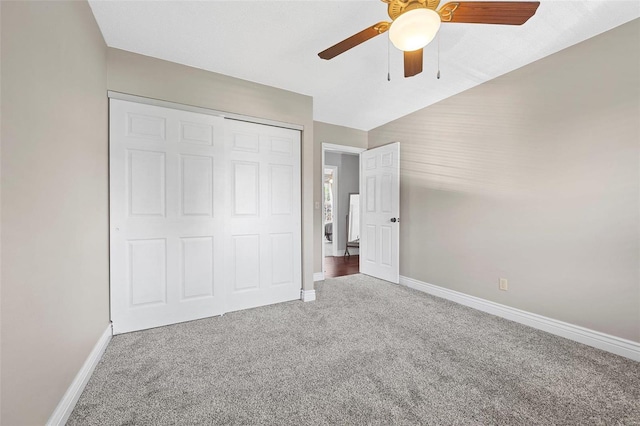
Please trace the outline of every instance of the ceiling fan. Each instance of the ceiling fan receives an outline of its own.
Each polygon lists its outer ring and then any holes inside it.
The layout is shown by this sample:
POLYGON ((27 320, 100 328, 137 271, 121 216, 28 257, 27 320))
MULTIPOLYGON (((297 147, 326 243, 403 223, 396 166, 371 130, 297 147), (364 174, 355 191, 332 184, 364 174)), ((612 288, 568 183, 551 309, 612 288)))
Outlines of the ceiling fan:
POLYGON ((404 52, 404 72, 406 78, 422 73, 423 63, 423 48, 432 41, 439 29, 441 22, 516 25, 521 25, 534 15, 539 5, 538 1, 529 2, 493 1, 469 1, 449 2, 436 11, 440 0, 380 0, 388 5, 388 12, 391 22, 382 21, 357 33, 319 53, 320 58, 329 60, 362 43, 376 36, 389 31, 389 37, 393 45, 404 52))

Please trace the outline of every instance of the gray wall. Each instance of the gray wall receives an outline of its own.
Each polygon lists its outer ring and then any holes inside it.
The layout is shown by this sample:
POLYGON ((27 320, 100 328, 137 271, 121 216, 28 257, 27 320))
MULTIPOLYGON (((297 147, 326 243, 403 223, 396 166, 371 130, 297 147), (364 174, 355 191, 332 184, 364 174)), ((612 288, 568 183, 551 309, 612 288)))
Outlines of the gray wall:
MULTIPOLYGON (((314 201, 320 206, 322 202, 323 170, 322 169, 322 144, 326 143, 367 149, 368 140, 366 131, 314 121, 314 201)), ((322 247, 323 238, 322 223, 322 213, 320 208, 314 210, 313 224, 314 232, 314 272, 323 272, 322 247)))
POLYGON ((401 142, 401 274, 409 277, 635 341, 640 341, 640 20, 636 20, 422 110, 370 131, 369 144, 372 148, 396 140, 401 142), (498 291, 498 278, 509 279, 509 292, 498 291))
POLYGON ((307 96, 195 68, 116 49, 108 48, 108 89, 114 91, 251 116, 301 125, 305 128, 302 134, 302 244, 303 285, 305 289, 313 289, 314 237, 313 187, 317 182, 314 173, 314 123, 312 119, 312 98, 307 96))
MULTIPOLYGON (((338 236, 334 228, 334 240, 338 245, 337 247, 341 255, 346 247, 347 227, 346 216, 349 212, 349 193, 359 193, 359 156, 355 155, 333 152, 327 152, 325 155, 325 164, 338 167, 338 212, 337 216, 338 222, 338 236)), ((357 249, 351 249, 353 255, 357 249)))
POLYGON ((1 332, 2 338, 1 393, 2 415, 0 421, 3 425, 40 425, 46 422, 109 323, 108 268, 108 165, 106 75, 106 47, 88 4, 84 2, 4 2, 0 2, 1 14, 2 116, 1 120, 2 150, 0 183, 2 244, 1 253, 1 332))

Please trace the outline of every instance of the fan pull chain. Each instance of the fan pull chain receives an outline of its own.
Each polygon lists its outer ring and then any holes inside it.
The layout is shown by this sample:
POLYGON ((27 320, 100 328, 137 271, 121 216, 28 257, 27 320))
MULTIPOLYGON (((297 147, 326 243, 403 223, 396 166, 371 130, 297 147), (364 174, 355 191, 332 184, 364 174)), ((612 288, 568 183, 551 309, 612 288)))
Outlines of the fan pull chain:
POLYGON ((437 74, 437 79, 440 79, 440 39, 440 31, 438 34, 438 44, 437 49, 438 47, 437 56, 438 56, 437 61, 437 65, 438 69, 437 74))
POLYGON ((390 39, 388 36, 388 69, 387 80, 390 81, 391 81, 390 74, 390 39))

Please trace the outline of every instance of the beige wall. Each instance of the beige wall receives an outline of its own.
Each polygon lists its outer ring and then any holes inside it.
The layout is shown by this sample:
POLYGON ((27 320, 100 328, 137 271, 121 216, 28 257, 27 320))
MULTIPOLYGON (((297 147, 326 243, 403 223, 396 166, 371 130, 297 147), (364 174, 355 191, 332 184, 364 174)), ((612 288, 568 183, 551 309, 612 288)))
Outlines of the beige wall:
POLYGON ((46 422, 108 324, 108 220, 106 58, 106 47, 88 4, 84 2, 4 2, 0 4, 1 11, 2 119, 1 125, 2 143, 0 187, 2 202, 1 218, 2 240, 1 260, 2 408, 1 424, 6 425, 38 425, 46 422))
POLYGON ((114 91, 168 101, 301 125, 305 127, 302 133, 302 188, 303 288, 313 289, 313 198, 314 147, 313 143, 314 131, 312 98, 307 96, 211 72, 116 49, 108 48, 108 89, 114 91))
POLYGON ((640 19, 632 22, 369 132, 370 148, 395 140, 401 141, 401 274, 409 277, 635 341, 640 339, 640 19), (509 292, 498 291, 498 278, 509 279, 509 292))
MULTIPOLYGON (((323 177, 322 164, 322 144, 327 143, 362 148, 366 148, 368 141, 366 131, 349 128, 316 121, 314 124, 314 185, 313 193, 315 203, 322 203, 322 181, 323 177)), ((313 222, 314 250, 314 272, 323 272, 322 257, 322 246, 323 238, 321 209, 314 209, 313 222)))

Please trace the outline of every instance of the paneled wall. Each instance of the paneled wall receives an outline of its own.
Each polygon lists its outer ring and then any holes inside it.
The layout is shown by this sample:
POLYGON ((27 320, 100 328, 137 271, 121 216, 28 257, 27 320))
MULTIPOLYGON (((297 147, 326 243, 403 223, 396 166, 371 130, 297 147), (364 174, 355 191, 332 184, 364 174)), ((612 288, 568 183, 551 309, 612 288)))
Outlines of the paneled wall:
POLYGON ((627 339, 640 340, 640 20, 636 20, 369 132, 369 148, 393 141, 401 141, 401 274, 409 277, 627 339), (498 278, 508 278, 509 291, 498 290, 498 278))

